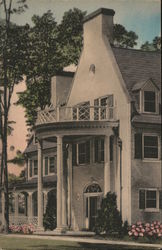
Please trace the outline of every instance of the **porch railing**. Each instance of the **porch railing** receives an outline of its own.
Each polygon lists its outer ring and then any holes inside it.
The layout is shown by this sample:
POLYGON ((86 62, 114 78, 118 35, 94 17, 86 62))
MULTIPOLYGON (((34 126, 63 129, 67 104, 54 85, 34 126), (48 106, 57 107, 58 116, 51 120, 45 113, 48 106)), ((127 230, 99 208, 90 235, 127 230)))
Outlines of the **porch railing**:
POLYGON ((38 224, 38 218, 36 217, 20 216, 18 216, 10 215, 9 219, 10 225, 18 225, 20 226, 24 224, 31 224, 35 226, 36 228, 38 224))
POLYGON ((37 118, 36 125, 47 123, 60 122, 79 121, 92 121, 115 120, 116 118, 116 107, 100 106, 80 106, 66 107, 68 106, 62 107, 55 107, 51 106, 47 107, 43 110, 39 110, 38 113, 37 118))

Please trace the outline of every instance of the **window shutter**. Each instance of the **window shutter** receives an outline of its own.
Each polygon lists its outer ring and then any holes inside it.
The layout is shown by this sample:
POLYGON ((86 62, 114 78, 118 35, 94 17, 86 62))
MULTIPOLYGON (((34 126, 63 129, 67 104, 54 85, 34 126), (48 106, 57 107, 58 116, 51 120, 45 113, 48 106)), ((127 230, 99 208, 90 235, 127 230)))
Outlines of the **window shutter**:
POLYGON ((140 190, 139 193, 139 209, 145 209, 145 190, 140 190))
POLYGON ((86 163, 90 163, 90 141, 87 141, 86 144, 86 163))
POLYGON ((77 145, 76 144, 72 144, 72 164, 73 166, 77 164, 77 163, 76 156, 77 158, 76 151, 76 147, 77 145))
POLYGON ((160 190, 159 193, 159 209, 162 209, 162 190, 160 190))
POLYGON ((136 134, 135 135, 135 158, 138 159, 142 159, 142 134, 138 133, 136 134))

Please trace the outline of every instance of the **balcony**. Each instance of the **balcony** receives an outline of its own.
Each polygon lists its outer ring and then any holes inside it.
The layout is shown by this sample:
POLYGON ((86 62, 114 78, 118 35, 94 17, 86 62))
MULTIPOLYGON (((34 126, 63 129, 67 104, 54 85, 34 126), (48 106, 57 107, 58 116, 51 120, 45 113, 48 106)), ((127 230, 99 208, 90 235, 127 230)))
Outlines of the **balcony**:
POLYGON ((37 116, 36 126, 38 125, 45 124, 62 122, 85 121, 112 121, 116 120, 116 107, 102 106, 84 106, 78 105, 71 107, 66 107, 68 106, 62 107, 55 107, 51 105, 52 106, 47 107, 43 110, 39 110, 37 116))

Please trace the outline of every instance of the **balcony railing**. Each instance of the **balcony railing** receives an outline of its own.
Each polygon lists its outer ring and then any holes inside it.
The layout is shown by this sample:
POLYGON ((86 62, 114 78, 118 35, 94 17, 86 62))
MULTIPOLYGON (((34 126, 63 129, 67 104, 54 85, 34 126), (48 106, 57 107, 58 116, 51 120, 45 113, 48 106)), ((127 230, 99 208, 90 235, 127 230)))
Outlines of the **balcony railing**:
POLYGON ((79 121, 104 121, 115 120, 116 118, 116 107, 100 106, 76 106, 78 105, 71 107, 64 106, 66 107, 55 107, 51 106, 47 107, 43 110, 38 110, 36 125, 48 123, 62 122, 79 121))

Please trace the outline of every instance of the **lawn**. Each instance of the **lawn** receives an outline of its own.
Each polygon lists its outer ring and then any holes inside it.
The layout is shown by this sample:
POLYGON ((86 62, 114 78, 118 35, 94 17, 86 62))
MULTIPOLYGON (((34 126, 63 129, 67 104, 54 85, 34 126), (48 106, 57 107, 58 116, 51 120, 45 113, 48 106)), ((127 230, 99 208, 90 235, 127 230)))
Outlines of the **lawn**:
MULTIPOLYGON (((22 238, 0 236, 0 250, 50 250, 132 250, 147 250, 149 249, 146 247, 135 247, 115 246, 100 244, 81 243, 65 241, 51 240, 44 239, 22 238)), ((151 250, 155 249, 153 248, 148 248, 151 250)))

